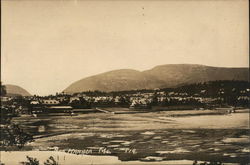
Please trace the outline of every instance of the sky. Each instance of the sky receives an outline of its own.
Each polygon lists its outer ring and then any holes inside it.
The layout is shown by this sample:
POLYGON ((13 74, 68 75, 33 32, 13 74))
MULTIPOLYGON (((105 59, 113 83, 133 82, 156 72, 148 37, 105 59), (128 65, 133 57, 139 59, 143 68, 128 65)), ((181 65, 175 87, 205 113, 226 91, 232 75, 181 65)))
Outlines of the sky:
POLYGON ((181 64, 185 63, 224 67, 249 67, 248 9, 249 5, 247 0, 161 0, 157 1, 149 0, 138 0, 134 1, 128 0, 96 0, 92 1, 82 0, 1 0, 1 12, 1 81, 5 84, 19 85, 32 94, 45 95, 59 93, 72 83, 82 78, 116 69, 135 69, 140 71, 150 69, 158 65, 169 64, 181 64))

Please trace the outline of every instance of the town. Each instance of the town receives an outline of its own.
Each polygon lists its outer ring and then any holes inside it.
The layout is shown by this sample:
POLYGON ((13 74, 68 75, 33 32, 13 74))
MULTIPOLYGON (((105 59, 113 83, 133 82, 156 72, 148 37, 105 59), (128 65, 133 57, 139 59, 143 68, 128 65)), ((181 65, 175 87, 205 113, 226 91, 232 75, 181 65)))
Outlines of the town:
POLYGON ((249 107, 250 94, 249 83, 244 81, 213 81, 215 82, 200 83, 187 85, 175 88, 144 90, 118 91, 114 92, 89 91, 71 94, 63 92, 47 96, 12 96, 5 94, 3 88, 1 97, 2 109, 1 107, 2 115, 7 114, 15 116, 23 114, 31 114, 35 115, 39 114, 60 113, 64 113, 70 115, 75 115, 78 113, 103 112, 113 112, 109 110, 114 106, 116 110, 120 108, 120 113, 137 112, 147 112, 167 110, 184 110, 197 109, 201 110, 206 109, 210 109, 234 107, 249 107))

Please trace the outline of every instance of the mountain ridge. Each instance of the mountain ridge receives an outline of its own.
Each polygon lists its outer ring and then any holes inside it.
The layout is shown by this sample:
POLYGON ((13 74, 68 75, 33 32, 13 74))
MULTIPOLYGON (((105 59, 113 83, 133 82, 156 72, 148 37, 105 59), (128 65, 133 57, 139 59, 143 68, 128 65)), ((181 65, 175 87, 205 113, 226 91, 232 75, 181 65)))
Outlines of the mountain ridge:
POLYGON ((86 91, 100 90, 101 91, 119 91, 128 90, 147 89, 162 88, 173 87, 177 86, 181 84, 188 84, 192 83, 209 81, 222 80, 249 80, 248 75, 248 68, 243 68, 216 67, 197 64, 168 64, 164 65, 160 65, 156 66, 151 69, 142 71, 131 69, 122 69, 114 70, 91 76, 76 81, 66 88, 63 92, 70 93, 74 93, 86 91))

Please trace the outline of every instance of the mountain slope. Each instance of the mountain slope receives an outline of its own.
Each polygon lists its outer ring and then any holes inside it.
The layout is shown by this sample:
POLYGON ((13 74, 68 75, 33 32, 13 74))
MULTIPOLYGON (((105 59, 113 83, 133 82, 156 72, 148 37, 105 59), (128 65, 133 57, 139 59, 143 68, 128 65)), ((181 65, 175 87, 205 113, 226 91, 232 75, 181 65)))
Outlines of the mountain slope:
POLYGON ((227 68, 213 67, 201 65, 185 64, 171 64, 167 65, 156 66, 152 69, 141 72, 139 71, 127 69, 117 70, 104 73, 82 79, 72 84, 64 90, 64 92, 71 93, 86 91, 90 90, 91 91, 95 90, 106 91, 121 91, 125 90, 146 89, 162 88, 173 87, 185 84, 200 82, 219 80, 248 80, 248 68, 227 68))
POLYGON ((7 95, 12 96, 16 95, 27 96, 31 96, 31 94, 27 91, 21 87, 19 86, 8 84, 4 86, 6 86, 7 95))
POLYGON ((248 79, 248 75, 249 71, 248 68, 230 68, 214 67, 201 65, 187 64, 167 64, 169 65, 165 65, 157 66, 150 70, 144 71, 144 73, 148 74, 153 76, 154 75, 156 79, 160 80, 165 82, 164 86, 167 87, 171 87, 179 85, 186 84, 201 82, 220 80, 243 80, 247 81, 248 79))
POLYGON ((154 88, 155 84, 156 86, 160 85, 161 81, 153 79, 152 79, 150 75, 146 75, 136 70, 122 69, 123 70, 118 70, 112 71, 97 75, 82 79, 72 84, 67 88, 63 91, 70 93, 92 90, 109 91, 115 91, 128 90, 146 88, 154 88))

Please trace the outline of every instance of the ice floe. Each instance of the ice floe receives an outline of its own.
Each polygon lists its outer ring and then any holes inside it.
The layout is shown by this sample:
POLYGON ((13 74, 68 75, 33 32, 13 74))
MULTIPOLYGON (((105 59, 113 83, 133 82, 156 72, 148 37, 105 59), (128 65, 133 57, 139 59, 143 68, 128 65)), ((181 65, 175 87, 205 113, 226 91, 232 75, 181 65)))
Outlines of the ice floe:
POLYGON ((156 133, 149 131, 147 131, 140 134, 144 135, 154 135, 156 133))

